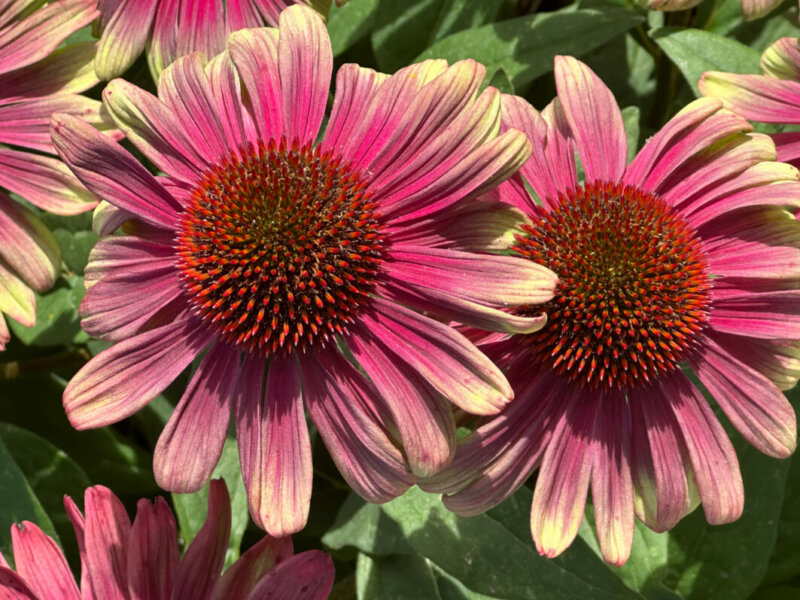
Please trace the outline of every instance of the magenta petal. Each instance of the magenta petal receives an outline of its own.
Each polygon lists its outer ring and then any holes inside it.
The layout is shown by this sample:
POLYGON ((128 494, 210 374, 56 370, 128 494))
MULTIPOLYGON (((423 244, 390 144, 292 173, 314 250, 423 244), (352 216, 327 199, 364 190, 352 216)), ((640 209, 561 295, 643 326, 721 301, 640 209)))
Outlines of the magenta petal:
POLYGON ((137 511, 131 532, 128 559, 128 590, 131 600, 170 600, 174 576, 177 570, 180 558, 177 540, 177 529, 174 517, 167 503, 161 496, 155 499, 155 505, 145 498, 137 502, 137 511))
POLYGON ((248 357, 243 368, 241 382, 237 394, 236 424, 240 458, 251 514, 255 522, 272 536, 279 537, 296 532, 305 526, 310 505, 313 474, 310 441, 302 402, 301 381, 294 358, 275 355, 270 360, 265 387, 262 386, 265 359, 258 357, 248 357))
POLYGON ((41 600, 38 596, 34 594, 19 575, 12 570, 6 567, 0 566, 0 600, 41 600))
POLYGON ((99 427, 116 422, 136 412, 167 387, 208 344, 209 336, 202 325, 191 319, 176 321, 130 338, 100 353, 87 363, 72 379, 65 390, 63 401, 66 412, 73 426, 79 429, 99 427))
POLYGON ((85 185, 98 196, 152 224, 170 229, 174 227, 181 207, 175 200, 135 158, 120 146, 81 120, 65 114, 55 114, 52 119, 52 129, 53 141, 60 155, 85 185))
POLYGON ((729 523, 739 518, 743 510, 744 492, 736 454, 725 432, 700 392, 680 371, 671 377, 662 379, 664 392, 669 395, 676 419, 681 429, 694 473, 694 477, 707 520, 711 524, 729 523))
POLYGON ((192 493, 199 490, 208 480, 221 455, 227 431, 231 409, 230 402, 237 378, 239 352, 223 343, 216 343, 210 349, 195 373, 158 439, 154 454, 154 473, 156 481, 163 489, 180 493, 192 493))
POLYGON ((257 543, 252 546, 235 561, 225 572, 215 587, 212 600, 244 600, 262 578, 279 564, 290 558, 294 552, 291 537, 276 538, 266 535, 257 543))
POLYGON ((415 480, 407 468, 402 454, 393 443, 377 392, 369 381, 336 351, 321 351, 316 355, 300 355, 305 397, 308 411, 326 446, 343 477, 356 492, 368 501, 376 503, 385 502, 402 494, 415 480))
POLYGON ((171 600, 208 600, 220 576, 229 540, 231 528, 231 514, 230 499, 224 480, 212 480, 209 485, 207 518, 205 522, 183 555, 175 577, 171 600))
POLYGON ((713 336, 709 336, 702 351, 691 362, 693 370, 743 437, 760 451, 769 455, 782 458, 789 456, 796 449, 796 419, 794 410, 783 394, 774 384, 748 364, 734 357, 721 345, 717 343, 713 336))
POLYGON ((148 36, 155 12, 158 6, 158 0, 122 0, 117 10, 113 11, 111 18, 104 25, 102 35, 97 47, 97 54, 94 65, 98 77, 103 80, 108 80, 121 74, 129 68, 144 49, 148 36))
POLYGON ((324 24, 318 13, 306 7, 295 5, 284 10, 280 16, 278 48, 278 59, 283 99, 285 134, 289 140, 297 139, 302 143, 315 141, 325 110, 333 65, 333 57, 330 40, 324 24))
POLYGON ((296 555, 280 564, 277 568, 265 576, 247 597, 247 600, 325 600, 329 595, 333 586, 335 571, 331 556, 316 550, 311 550, 296 555))
POLYGON ((599 399, 575 390, 570 390, 563 399, 565 407, 560 419, 555 423, 551 439, 544 456, 538 477, 532 503, 531 522, 532 535, 539 553, 549 558, 559 555, 571 544, 577 534, 583 517, 593 460, 592 444, 592 433, 597 411, 601 409, 599 399))
POLYGON ((85 495, 85 532, 86 566, 91 587, 95 597, 110 600, 127 600, 127 563, 129 538, 131 530, 130 520, 120 500, 107 488, 98 485, 87 489, 85 495))
POLYGON ((11 531, 16 571, 26 582, 35 595, 43 599, 51 598, 59 600, 81 600, 80 592, 63 554, 58 545, 35 524, 27 521, 11 527, 11 531))
POLYGON ((610 395, 604 397, 597 413, 593 435, 595 442, 593 452, 594 457, 591 479, 591 486, 596 527, 601 552, 606 562, 619 566, 625 563, 630 555, 634 531, 634 499, 630 465, 631 439, 631 414, 626 398, 621 395, 610 395))
POLYGON ((79 550, 81 569, 80 589, 85 591, 88 597, 91 586, 87 562, 85 536, 85 519, 73 500, 68 496, 64 496, 64 503, 65 511, 71 523, 74 530, 79 550))
POLYGON ((572 132, 583 167, 587 181, 599 180, 615 182, 621 178, 627 163, 627 139, 620 111, 615 99, 610 91, 591 69, 573 57, 558 55, 555 59, 555 76, 559 99, 572 132))

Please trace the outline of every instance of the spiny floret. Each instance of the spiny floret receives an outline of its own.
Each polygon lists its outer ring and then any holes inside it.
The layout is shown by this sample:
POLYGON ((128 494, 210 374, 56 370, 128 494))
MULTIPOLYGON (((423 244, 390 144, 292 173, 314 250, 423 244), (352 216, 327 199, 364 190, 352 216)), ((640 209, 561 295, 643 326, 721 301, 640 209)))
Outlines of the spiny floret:
POLYGON ((528 336, 535 360, 545 361, 557 372, 590 388, 623 390, 644 384, 673 369, 686 357, 708 319, 710 282, 707 259, 700 240, 691 226, 657 195, 618 183, 594 181, 560 196, 553 211, 530 216, 531 224, 523 227, 526 234, 517 236, 516 252, 550 268, 560 277, 556 295, 544 308, 549 322, 543 331, 528 336))
POLYGON ((382 260, 383 241, 375 205, 364 192, 366 184, 359 174, 330 153, 283 139, 236 152, 204 174, 183 214, 178 236, 178 255, 183 284, 197 313, 223 338, 246 350, 268 355, 282 349, 288 352, 316 343, 325 343, 332 334, 342 333, 369 300, 382 260))

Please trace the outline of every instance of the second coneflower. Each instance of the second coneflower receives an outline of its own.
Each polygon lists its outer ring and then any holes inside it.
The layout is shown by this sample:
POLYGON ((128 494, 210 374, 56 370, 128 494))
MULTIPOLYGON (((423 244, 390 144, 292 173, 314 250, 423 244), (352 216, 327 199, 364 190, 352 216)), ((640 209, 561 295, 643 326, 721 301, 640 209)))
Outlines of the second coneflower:
MULTIPOLYGON (((540 552, 551 558, 566 549, 577 534, 590 486, 600 550, 608 563, 625 563, 633 540, 634 514, 655 531, 670 529, 701 501, 710 524, 737 520, 743 509, 742 483, 735 451, 701 390, 703 386, 749 443, 770 456, 787 457, 796 447, 796 415, 781 391, 795 385, 800 371, 800 225, 787 209, 800 207, 798 171, 775 161, 775 147, 767 136, 749 133, 751 126, 710 98, 691 103, 653 136, 630 164, 626 166, 627 144, 620 111, 609 90, 588 67, 571 57, 556 58, 557 99, 541 114, 517 97, 503 97, 503 125, 526 131, 535 151, 521 172, 537 198, 532 198, 521 179, 510 180, 497 189, 499 196, 530 215, 514 246, 514 253, 551 268, 560 277, 555 297, 543 308, 549 319, 545 328, 533 334, 488 340, 480 347, 506 369, 517 396, 501 415, 486 421, 464 440, 449 468, 422 484, 426 489, 447 493, 445 504, 458 514, 473 515, 488 509, 515 491, 539 467, 531 515, 532 535, 540 552), (581 183, 573 156, 576 149, 586 177, 581 183)), ((519 314, 539 314, 541 305, 519 314)))
POLYGON ((321 18, 306 7, 291 7, 282 13, 279 29, 245 30, 231 35, 228 51, 205 64, 197 54, 179 60, 161 75, 158 99, 122 81, 111 82, 104 95, 108 109, 131 141, 167 176, 155 178, 131 155, 78 119, 55 115, 52 136, 61 155, 87 187, 116 207, 99 228, 108 230, 127 218, 126 235, 107 237, 95 247, 86 270, 87 294, 81 308, 86 332, 118 343, 91 360, 69 383, 63 400, 71 424, 81 429, 108 425, 137 412, 205 352, 155 450, 155 476, 162 488, 185 492, 198 489, 209 477, 221 453, 233 407, 242 467, 253 518, 275 536, 300 530, 308 514, 312 480, 311 451, 303 404, 347 482, 368 501, 385 501, 403 492, 419 476, 431 475, 450 461, 456 446, 451 402, 472 414, 497 414, 513 396, 503 374, 463 336, 433 317, 509 332, 532 331, 542 326, 543 317, 508 314, 502 307, 550 300, 556 280, 551 271, 521 258, 484 255, 451 247, 483 247, 504 234, 507 223, 498 202, 476 199, 512 174, 528 157, 531 147, 521 131, 500 132, 500 96, 492 87, 478 94, 485 70, 473 62, 428 61, 388 76, 347 64, 339 71, 333 107, 323 139, 315 143, 325 109, 332 66, 330 43, 321 18), (369 379, 350 361, 353 356, 369 379))

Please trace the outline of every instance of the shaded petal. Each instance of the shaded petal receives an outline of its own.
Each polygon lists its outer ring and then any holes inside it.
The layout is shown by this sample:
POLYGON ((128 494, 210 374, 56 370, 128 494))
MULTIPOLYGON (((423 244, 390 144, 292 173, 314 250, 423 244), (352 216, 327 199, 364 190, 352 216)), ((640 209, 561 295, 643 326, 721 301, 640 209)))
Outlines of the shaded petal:
POLYGON ((137 502, 137 513, 131 530, 127 572, 128 590, 131 600, 170 600, 174 577, 179 564, 178 533, 174 517, 166 501, 160 496, 155 499, 155 505, 145 498, 137 502))
POLYGON ((0 75, 0 88, 4 91, 1 103, 9 103, 24 99, 46 96, 57 93, 78 93, 90 88, 98 82, 92 64, 95 54, 95 42, 85 42, 68 45, 56 50, 43 59, 26 67, 0 75))
POLYGON ((2 260, 0 260, 0 313, 4 313, 13 318, 24 326, 31 327, 36 323, 36 301, 32 290, 28 287, 7 268, 2 260))
MULTIPOLYGON (((48 536, 36 525, 28 521, 11 526, 11 533, 16 571, 26 582, 35 595, 43 599, 51 598, 61 600, 80 600, 80 593, 63 553, 54 540, 48 536)), ((0 588, 4 586, 0 582, 0 588)))
POLYGON ((266 534, 261 540, 252 546, 237 559, 224 573, 214 589, 212 600, 244 600, 262 578, 279 564, 290 558, 293 552, 292 537, 274 538, 266 534))
POLYGON ((800 376, 800 340, 765 340, 725 334, 717 332, 713 336, 718 343, 739 360, 746 363, 773 382, 781 390, 788 390, 795 386, 800 376))
POLYGON ((176 321, 141 334, 117 344, 95 356, 75 375, 65 389, 63 403, 71 424, 78 429, 94 428, 114 423, 135 413, 167 387, 208 344, 211 338, 203 326, 191 318, 176 321))
POLYGON ((90 578, 87 562, 85 536, 85 519, 73 500, 68 496, 64 496, 64 503, 65 511, 72 525, 74 530, 79 551, 81 568, 80 585, 83 600, 95 600, 92 594, 90 578))
POLYGON ((800 45, 797 38, 785 37, 775 42, 765 50, 760 59, 760 65, 764 74, 778 79, 784 79, 796 81, 800 80, 800 45))
POLYGON ((724 430, 702 395, 679 370, 672 377, 662 378, 663 390, 668 396, 677 421, 681 429, 694 473, 694 477, 707 520, 712 525, 732 522, 741 516, 744 499, 744 492, 736 454, 724 430))
POLYGON ((719 280, 720 285, 713 292, 713 310, 709 324, 716 331, 765 339, 800 338, 800 290, 762 291, 758 290, 754 293, 742 288, 724 289, 721 284, 726 280, 719 280))
POLYGON ((278 43, 278 56, 286 137, 290 140, 298 139, 301 143, 314 142, 324 115, 330 85, 333 62, 331 43, 323 21, 315 11, 300 5, 293 5, 285 9, 280 16, 280 35, 278 43))
POLYGON ((86 566, 89 582, 95 598, 106 600, 127 600, 127 561, 131 524, 123 504, 108 488, 99 485, 87 489, 85 493, 85 536, 86 566))
POLYGON ((0 191, 0 257, 34 289, 38 291, 45 291, 53 285, 59 273, 61 260, 58 243, 49 230, 32 212, 13 200, 7 195, 0 191))
POLYGON ((331 556, 317 550, 311 550, 296 555, 280 564, 277 568, 265 576, 247 597, 247 600, 325 600, 329 595, 333 586, 335 571, 331 556))
POLYGON ((95 71, 101 80, 108 80, 121 74, 129 68, 144 49, 159 0, 122 0, 119 5, 105 25, 97 49, 97 53, 94 64, 95 71))
POLYGON ((177 571, 173 587, 172 600, 206 600, 210 598, 214 587, 220 577, 231 532, 231 513, 230 498, 224 481, 220 479, 209 482, 207 519, 184 554, 177 571))
POLYGON ((598 409, 592 436, 594 440, 591 486, 596 527, 602 556, 606 562, 619 566, 625 563, 630 555, 634 531, 634 498, 630 464, 631 442, 631 413, 625 397, 621 394, 605 396, 598 409))
POLYGON ((255 127, 250 116, 244 109, 242 94, 242 85, 238 74, 232 63, 229 53, 225 51, 212 59, 205 67, 209 82, 208 87, 211 93, 224 130, 223 138, 231 148, 243 146, 256 141, 254 133, 255 127))
POLYGON ((171 229, 175 226, 181 206, 130 153, 83 121, 65 114, 55 114, 52 119, 53 141, 60 155, 82 182, 94 193, 118 207, 130 212, 149 223, 171 229))
POLYGON ((727 108, 750 120, 771 123, 795 124, 800 122, 800 83, 777 79, 762 75, 744 75, 711 71, 703 73, 698 83, 699 90, 706 96, 712 96, 722 101, 727 108))
POLYGON ((299 354, 306 404, 310 415, 339 471, 353 490, 368 501, 376 503, 385 502, 402 494, 415 480, 407 468, 401 452, 395 447, 389 434, 385 416, 381 412, 380 399, 375 389, 356 369, 335 351, 321 351, 316 356, 309 354, 299 354))
POLYGON ((773 383, 747 363, 738 359, 725 350, 724 345, 717 343, 713 336, 708 336, 702 351, 691 361, 692 367, 700 380, 717 402, 731 422, 747 441, 763 453, 780 458, 788 457, 796 449, 796 418, 793 408, 783 394, 773 383))
POLYGON ((177 493, 193 493, 202 488, 209 479, 221 455, 228 426, 231 408, 230 403, 237 379, 239 352, 223 343, 218 342, 211 347, 198 368, 159 437, 154 454, 154 473, 156 481, 161 488, 177 493))
POLYGON ((22 578, 12 570, 6 567, 0 566, 0 600, 40 600, 30 589, 22 578))
POLYGON ((592 443, 592 432, 597 411, 600 403, 594 394, 582 394, 582 390, 570 389, 563 399, 564 411, 555 425, 550 442, 544 455, 534 491, 531 516, 531 527, 533 538, 539 553, 549 558, 557 556, 571 544, 577 534, 583 515, 593 462, 592 443))
POLYGON ((627 162, 627 140, 621 114, 615 99, 608 88, 589 67, 571 56, 555 56, 555 77, 559 100, 575 141, 587 181, 600 180, 614 182, 618 181, 625 170, 627 162))
POLYGON ((744 21, 751 21, 762 17, 766 15, 775 7, 780 4, 781 0, 741 0, 741 4, 744 21))

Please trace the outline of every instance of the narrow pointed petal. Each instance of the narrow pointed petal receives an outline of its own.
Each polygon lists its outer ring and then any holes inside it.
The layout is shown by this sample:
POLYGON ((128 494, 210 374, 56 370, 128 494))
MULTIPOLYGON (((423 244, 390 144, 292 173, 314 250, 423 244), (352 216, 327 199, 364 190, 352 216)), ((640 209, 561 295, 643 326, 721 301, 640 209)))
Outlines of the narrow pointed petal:
POLYGON ((333 65, 333 57, 330 40, 323 21, 315 11, 300 5, 293 5, 280 14, 280 35, 278 43, 278 61, 280 74, 286 137, 290 140, 297 139, 302 143, 315 141, 325 110, 333 65))
POLYGON ((325 600, 329 595, 333 586, 335 571, 331 556, 316 550, 310 550, 294 556, 280 564, 277 568, 264 577, 248 596, 246 600, 325 600))
POLYGON ((230 402, 237 379, 239 352, 224 344, 218 343, 211 347, 198 368, 159 437, 154 454, 154 475, 159 486, 170 491, 180 493, 193 493, 202 488, 209 479, 222 453, 229 421, 231 407, 230 402))
POLYGON ((702 351, 692 362, 693 369, 702 383, 711 394, 733 424, 742 434, 745 439, 763 453, 780 458, 788 457, 796 449, 796 419, 794 410, 781 391, 763 375, 748 364, 739 360, 709 336, 702 351))
POLYGON ((587 180, 619 181, 625 169, 627 162, 627 140, 619 107, 610 91, 591 69, 573 57, 565 56, 557 56, 555 60, 555 76, 558 96, 571 129, 587 180))
POLYGON ((214 589, 212 600, 244 600, 262 578, 277 566, 291 557, 293 553, 292 537, 274 538, 266 534, 262 540, 252 546, 244 553, 224 573, 214 589))
POLYGON ((68 496, 64 496, 64 503, 65 511, 71 523, 74 530, 79 551, 81 576, 80 581, 80 589, 85 591, 81 593, 84 600, 92 600, 91 593, 91 586, 86 553, 85 528, 85 521, 84 517, 73 500, 68 496))
POLYGON ((178 535, 174 517, 167 503, 162 497, 158 497, 154 504, 146 499, 141 499, 137 504, 137 513, 131 530, 127 577, 130 600, 170 600, 173 582, 180 558, 177 541, 178 535))
POLYGON ((58 243, 48 229, 32 212, 13 200, 7 195, 0 191, 0 256, 29 286, 38 291, 44 291, 52 287, 59 273, 61 260, 58 243))
POLYGON ((393 443, 385 417, 381 412, 378 394, 370 382, 337 352, 321 353, 317 356, 307 354, 300 357, 306 404, 311 417, 341 474, 353 490, 371 503, 385 502, 402 494, 415 480, 407 468, 402 454, 393 443))
POLYGON ((207 518, 205 522, 185 552, 176 573, 171 600, 208 600, 211 596, 212 591, 220 576, 230 536, 231 526, 231 515, 230 498, 224 480, 212 480, 209 485, 207 518))
POLYGON ((80 600, 80 593, 63 553, 53 539, 48 536, 35 524, 27 521, 12 526, 11 531, 16 571, 27 583, 36 596, 43 599, 50 598, 61 600, 80 600))
POLYGON ((95 486, 86 490, 85 497, 85 532, 86 566, 91 587, 95 597, 110 600, 127 600, 127 562, 131 524, 122 502, 105 486, 95 486))
POLYGON ((122 0, 119 6, 105 26, 97 48, 97 53, 94 64, 95 71, 100 79, 106 81, 118 76, 127 70, 144 49, 157 6, 157 0, 122 0))
POLYGON ((65 390, 63 401, 65 409, 72 425, 78 429, 94 428, 116 422, 136 412, 166 388, 209 343, 209 334, 192 319, 176 321, 128 339, 100 353, 87 363, 72 379, 65 390))

